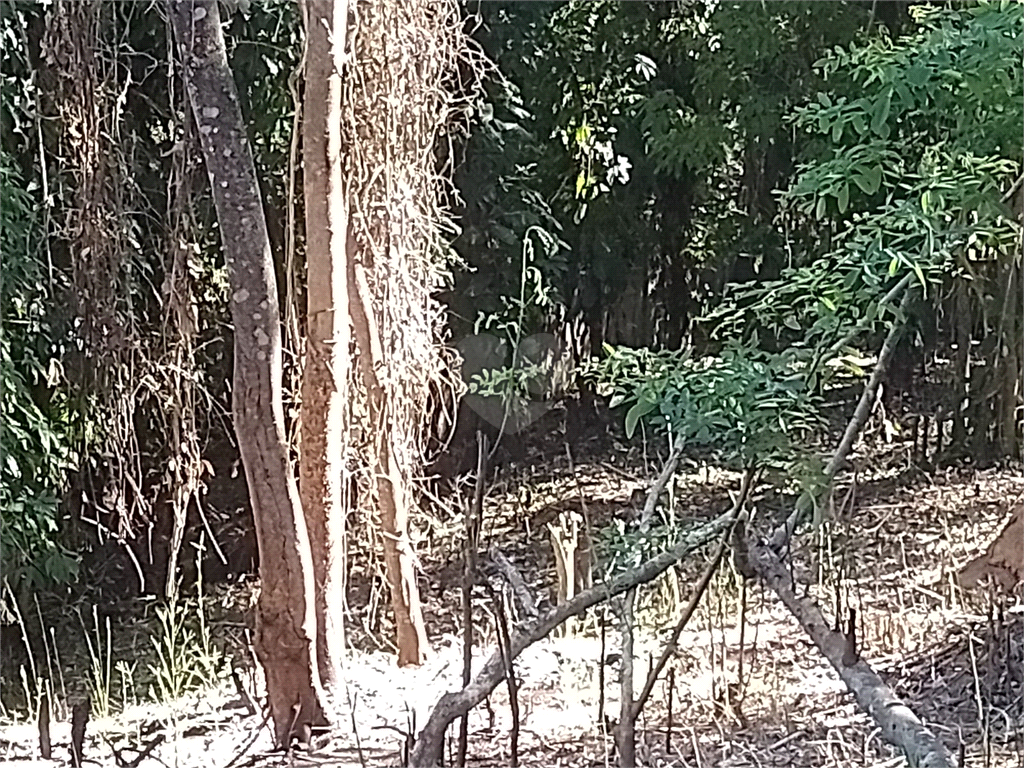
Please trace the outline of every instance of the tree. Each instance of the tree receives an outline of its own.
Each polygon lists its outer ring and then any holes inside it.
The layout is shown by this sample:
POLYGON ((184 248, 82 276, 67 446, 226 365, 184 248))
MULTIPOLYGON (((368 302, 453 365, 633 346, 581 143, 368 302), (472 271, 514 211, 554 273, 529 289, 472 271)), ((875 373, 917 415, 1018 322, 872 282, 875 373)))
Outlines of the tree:
POLYGON ((300 488, 303 510, 309 531, 316 586, 317 640, 318 667, 321 681, 327 687, 336 681, 344 648, 345 526, 346 511, 344 445, 347 412, 345 390, 349 376, 348 249, 349 218, 343 171, 342 106, 348 3, 344 0, 308 0, 304 4, 306 39, 302 132, 306 262, 308 275, 305 355, 302 377, 300 488))
POLYGON ((252 155, 226 53, 217 0, 172 0, 169 9, 189 99, 195 118, 215 204, 231 290, 231 309, 234 326, 233 419, 249 490, 260 553, 261 590, 257 607, 256 653, 265 671, 269 703, 278 747, 287 747, 294 733, 302 733, 323 721, 317 664, 313 566, 307 529, 288 455, 282 401, 282 357, 277 289, 271 250, 252 155))
POLYGON ((442 337, 441 310, 434 296, 451 261, 445 235, 452 229, 442 202, 446 184, 439 172, 435 151, 446 129, 463 106, 460 81, 472 72, 459 5, 451 0, 407 0, 359 4, 359 34, 353 33, 349 63, 358 73, 344 79, 344 118, 345 176, 350 214, 347 265, 349 311, 356 358, 348 399, 350 411, 348 438, 358 469, 359 512, 377 511, 366 527, 378 530, 395 621, 399 664, 419 664, 427 653, 427 638, 420 605, 410 522, 417 500, 417 478, 421 477, 432 392, 447 390, 450 372, 440 353, 442 337))

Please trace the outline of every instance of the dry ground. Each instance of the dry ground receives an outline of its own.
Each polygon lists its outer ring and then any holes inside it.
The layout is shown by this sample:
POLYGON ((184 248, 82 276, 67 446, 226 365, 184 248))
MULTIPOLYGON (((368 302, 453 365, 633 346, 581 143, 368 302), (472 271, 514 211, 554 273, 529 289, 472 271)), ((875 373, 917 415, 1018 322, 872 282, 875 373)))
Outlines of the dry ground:
MULTIPOLYGON (((955 585, 954 573, 985 548, 1024 489, 1019 467, 985 471, 957 470, 929 476, 911 467, 900 452, 887 450, 857 461, 857 483, 848 471, 825 512, 829 522, 801 537, 794 551, 794 573, 831 617, 837 589, 859 610, 863 655, 957 753, 962 743, 967 766, 1024 766, 1024 619, 1019 598, 995 601, 983 594, 964 594, 955 585)), ((871 721, 858 711, 835 674, 772 595, 751 584, 747 591, 740 686, 740 590, 737 576, 728 565, 719 572, 683 636, 675 659, 672 728, 668 733, 667 685, 660 681, 638 730, 642 763, 661 766, 902 766, 906 762, 881 741, 871 721)), ((429 538, 456 542, 425 557, 423 587, 437 653, 420 669, 397 669, 387 650, 371 650, 365 637, 348 662, 342 721, 313 754, 269 755, 270 735, 260 715, 249 715, 230 678, 173 706, 131 706, 113 718, 90 722, 86 754, 94 766, 398 765, 405 734, 421 727, 438 696, 461 686, 461 647, 458 640, 457 520, 435 522, 429 538), (151 752, 136 762, 140 751, 156 740, 151 752)), ((528 649, 517 662, 522 718, 520 765, 614 765, 614 758, 598 717, 601 648, 596 615, 591 615, 577 638, 548 639, 528 649)), ((564 461, 552 457, 541 474, 509 474, 487 499, 485 531, 519 567, 543 604, 552 582, 551 550, 542 527, 527 534, 525 520, 542 520, 545 511, 579 503, 579 491, 564 461)), ((644 458, 612 450, 580 462, 578 481, 596 525, 621 511, 643 475, 644 458)), ((636 676, 641 682, 675 613, 709 553, 702 552, 673 576, 650 586, 640 604, 636 676)), ((510 716, 503 685, 470 715, 470 765, 508 765, 510 716)), ((680 518, 709 518, 726 508, 739 476, 691 464, 677 477, 677 510, 680 518)), ((68 723, 54 723, 55 762, 38 760, 38 731, 10 709, 0 731, 0 761, 22 766, 67 764, 68 723)), ((236 586, 233 611, 219 611, 214 633, 243 643, 244 631, 236 607, 252 596, 236 586)), ((754 497, 763 528, 793 500, 761 486, 754 497)), ((494 646, 494 618, 488 603, 476 605, 480 641, 488 654, 494 646)), ((606 712, 617 714, 617 661, 605 665, 606 712)), ((116 653, 143 653, 144 641, 121 638, 116 653)), ((618 633, 613 625, 607 629, 605 655, 616 653, 618 633)), ((377 622, 363 611, 354 624, 377 622)), ((245 653, 237 652, 233 665, 246 666, 245 653)), ((253 676, 240 682, 247 688, 259 685, 253 676)))

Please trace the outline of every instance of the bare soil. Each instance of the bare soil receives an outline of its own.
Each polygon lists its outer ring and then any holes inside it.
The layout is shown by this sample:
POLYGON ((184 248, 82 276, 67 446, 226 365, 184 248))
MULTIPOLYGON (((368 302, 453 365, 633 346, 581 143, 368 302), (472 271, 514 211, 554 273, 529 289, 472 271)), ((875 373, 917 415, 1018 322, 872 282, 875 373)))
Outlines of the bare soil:
MULTIPOLYGON (((795 576, 832 617, 837 593, 858 611, 862 655, 969 766, 1024 766, 1024 603, 1001 588, 961 589, 956 575, 988 549, 1024 492, 1020 466, 980 471, 964 467, 927 475, 912 465, 905 444, 878 442, 855 457, 822 512, 823 523, 797 537, 792 559, 795 576)), ((399 765, 407 734, 419 730, 440 695, 461 687, 459 515, 439 513, 422 525, 420 583, 435 652, 420 668, 398 669, 390 649, 377 647, 378 628, 388 635, 387 609, 368 577, 352 603, 352 650, 338 707, 343 714, 333 731, 317 739, 313 753, 270 754, 271 735, 262 714, 246 712, 245 695, 260 701, 260 683, 247 648, 247 610, 256 589, 252 579, 208 590, 205 608, 229 663, 207 689, 172 704, 119 704, 124 697, 114 691, 115 715, 89 722, 85 753, 92 766, 399 765)), ((670 663, 673 676, 671 731, 668 719, 668 686, 664 674, 638 727, 638 758, 651 766, 901 766, 906 761, 888 746, 779 601, 726 566, 719 571, 670 663)), ((609 442, 577 456, 577 479, 569 473, 566 459, 553 448, 537 463, 505 466, 485 505, 484 541, 494 541, 519 568, 542 607, 553 593, 553 558, 543 521, 552 511, 580 505, 581 490, 595 529, 627 511, 633 489, 649 482, 659 466, 655 455, 609 442)), ((576 637, 545 640, 528 649, 516 662, 522 723, 519 744, 519 765, 615 765, 615 758, 599 714, 601 654, 600 611, 589 616, 576 637)), ((641 594, 636 664, 637 689, 710 553, 703 552, 641 594)), ((70 729, 60 695, 53 725, 54 760, 39 760, 38 730, 14 693, 20 678, 5 666, 5 713, 0 729, 0 761, 23 766, 68 764, 70 729)), ((147 699, 155 624, 153 602, 135 601, 105 610, 112 618, 113 660, 135 665, 134 699, 147 699)), ((674 516, 685 522, 712 517, 727 507, 740 475, 692 460, 680 470, 674 490, 674 516)), ((469 765, 509 765, 510 707, 503 685, 470 716, 469 765)), ((60 636, 69 700, 82 694, 89 666, 82 630, 65 605, 40 612, 60 636)), ((775 489, 765 482, 755 491, 756 526, 766 531, 792 505, 794 488, 775 489)), ((618 630, 609 614, 604 652, 605 713, 618 714, 618 630)), ((494 607, 481 595, 475 609, 479 659, 496 648, 494 607)), ((18 630, 4 627, 5 647, 18 646, 18 630)), ((484 570, 497 585, 494 569, 485 562, 484 570)))

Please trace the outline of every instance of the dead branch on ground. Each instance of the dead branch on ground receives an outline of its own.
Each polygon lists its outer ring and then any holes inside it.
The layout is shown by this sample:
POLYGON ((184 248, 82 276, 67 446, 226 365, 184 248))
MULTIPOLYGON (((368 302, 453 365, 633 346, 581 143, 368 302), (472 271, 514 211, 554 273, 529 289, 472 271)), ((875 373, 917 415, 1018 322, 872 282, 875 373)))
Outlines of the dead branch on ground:
POLYGON ((951 755, 937 738, 891 690, 867 662, 861 659, 848 666, 843 663, 847 637, 844 633, 831 629, 817 604, 809 597, 801 598, 796 594, 792 577, 777 555, 767 546, 750 543, 751 564, 760 577, 780 598, 822 653, 836 670, 863 710, 877 722, 885 739, 903 750, 910 764, 924 768, 954 768, 956 764, 951 755))
MULTIPOLYGON (((676 546, 652 558, 639 566, 579 594, 569 601, 549 609, 537 620, 512 633, 510 654, 512 661, 529 646, 542 639, 567 619, 641 584, 650 582, 681 559, 712 540, 733 523, 734 515, 728 512, 687 533, 676 546)), ((416 768, 432 768, 440 763, 445 732, 452 722, 478 704, 505 678, 504 654, 498 648, 489 658, 474 680, 460 691, 446 694, 436 704, 413 749, 410 764, 416 768)))
MULTIPOLYGON (((818 605, 809 597, 797 597, 791 575, 776 553, 785 547, 808 510, 813 507, 814 499, 804 495, 791 514, 772 534, 766 544, 747 541, 749 558, 746 565, 756 570, 760 578, 776 593, 838 673, 859 704, 880 726, 884 738, 904 751, 910 764, 926 768, 953 768, 956 764, 952 756, 940 741, 892 691, 870 666, 847 648, 847 635, 830 629, 818 605)), ((840 443, 826 469, 826 489, 830 486, 838 470, 852 449, 870 414, 897 342, 904 326, 902 316, 898 315, 884 342, 874 369, 840 443)), ((909 290, 903 296, 900 310, 905 310, 910 296, 909 290)))

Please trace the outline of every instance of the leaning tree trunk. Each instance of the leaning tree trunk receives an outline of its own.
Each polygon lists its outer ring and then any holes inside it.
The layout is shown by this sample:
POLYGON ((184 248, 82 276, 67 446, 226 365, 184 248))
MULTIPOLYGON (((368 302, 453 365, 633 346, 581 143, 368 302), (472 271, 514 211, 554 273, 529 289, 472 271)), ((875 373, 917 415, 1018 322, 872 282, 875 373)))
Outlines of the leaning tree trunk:
POLYGON ((307 320, 305 357, 302 379, 300 474, 299 490, 309 532, 316 583, 317 643, 319 677, 326 687, 339 680, 344 644, 346 498, 344 492, 344 445, 349 348, 347 254, 348 211, 344 181, 341 131, 342 111, 342 81, 346 41, 348 0, 305 0, 306 41, 303 113, 303 182, 305 198, 307 285, 307 320))
POLYGON ((376 511, 395 620, 399 665, 421 663, 428 645, 416 583, 415 556, 409 534, 410 517, 417 501, 416 479, 423 476, 423 445, 431 391, 445 391, 446 383, 437 388, 438 379, 453 377, 440 360, 442 312, 434 297, 449 251, 441 236, 448 215, 438 202, 445 183, 439 176, 435 151, 456 105, 448 89, 466 81, 474 63, 465 59, 467 48, 460 8, 453 0, 392 0, 388 2, 358 2, 357 29, 350 30, 352 76, 345 76, 343 137, 349 209, 348 298, 357 361, 350 382, 350 453, 364 473, 359 509, 376 511))
POLYGON ((295 733, 305 734, 322 720, 315 643, 314 577, 307 530, 287 453, 282 402, 282 356, 277 292, 273 260, 252 155, 226 53, 217 0, 170 0, 169 9, 179 54, 184 65, 184 79, 198 129, 216 207, 230 285, 234 340, 233 417, 253 510, 260 554, 261 591, 257 607, 256 654, 265 670, 270 713, 274 721, 276 746, 286 747, 295 733))

